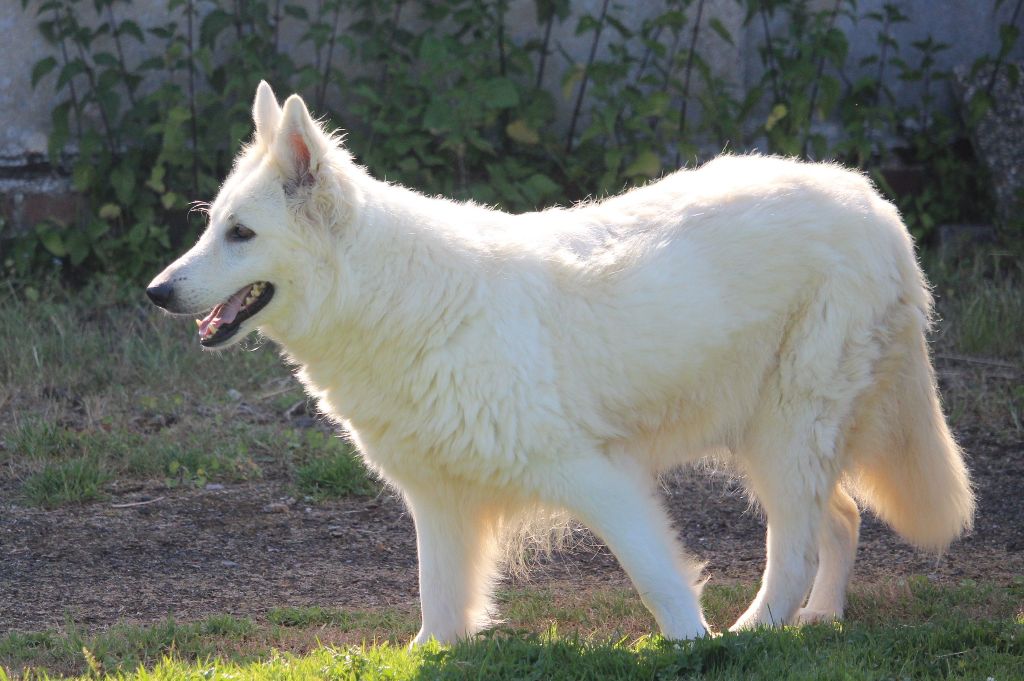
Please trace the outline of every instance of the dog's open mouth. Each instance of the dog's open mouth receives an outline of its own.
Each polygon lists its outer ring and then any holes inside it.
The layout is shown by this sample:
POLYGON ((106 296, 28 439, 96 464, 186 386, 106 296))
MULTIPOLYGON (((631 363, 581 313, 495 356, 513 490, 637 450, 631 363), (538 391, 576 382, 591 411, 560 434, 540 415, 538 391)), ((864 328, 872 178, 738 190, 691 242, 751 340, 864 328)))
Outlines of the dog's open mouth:
POLYGON ((257 282, 244 287, 223 303, 216 305, 202 320, 196 320, 201 344, 206 347, 216 346, 226 341, 236 334, 242 322, 256 314, 270 301, 274 293, 274 286, 267 282, 257 282))

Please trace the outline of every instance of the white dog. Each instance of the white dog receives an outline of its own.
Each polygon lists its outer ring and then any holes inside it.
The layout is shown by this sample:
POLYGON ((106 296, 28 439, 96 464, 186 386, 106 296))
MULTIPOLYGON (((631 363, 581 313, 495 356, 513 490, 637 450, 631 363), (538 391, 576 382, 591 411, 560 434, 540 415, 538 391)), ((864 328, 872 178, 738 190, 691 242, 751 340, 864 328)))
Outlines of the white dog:
POLYGON ((256 330, 280 344, 323 410, 342 424, 370 466, 402 492, 414 519, 418 538, 422 627, 414 642, 469 636, 492 620, 491 595, 509 530, 544 509, 568 512, 608 543, 667 637, 681 640, 709 633, 699 602, 701 570, 685 557, 657 493, 657 472, 710 455, 730 457, 768 517, 767 565, 759 592, 733 629, 840 617, 858 539, 859 511, 851 493, 917 546, 939 551, 972 524, 974 502, 967 471, 941 411, 926 341, 932 299, 897 211, 861 175, 830 164, 810 164, 770 157, 725 157, 607 200, 516 216, 470 203, 433 198, 373 178, 313 120, 298 95, 279 106, 268 85, 260 84, 254 106, 255 134, 209 210, 209 226, 197 244, 150 283, 149 297, 172 313, 206 313, 198 328, 203 347, 225 347, 256 330))

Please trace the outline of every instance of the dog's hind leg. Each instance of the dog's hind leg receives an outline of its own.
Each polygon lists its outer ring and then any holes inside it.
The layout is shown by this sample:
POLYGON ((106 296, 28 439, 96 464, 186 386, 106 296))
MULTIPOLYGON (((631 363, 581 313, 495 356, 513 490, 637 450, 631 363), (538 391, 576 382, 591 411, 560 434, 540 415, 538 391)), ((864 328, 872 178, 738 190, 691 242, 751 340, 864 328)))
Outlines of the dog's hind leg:
POLYGON ((709 630, 701 611, 699 600, 699 567, 684 558, 667 514, 660 504, 652 478, 633 461, 614 461, 602 455, 580 461, 564 471, 562 487, 556 500, 607 544, 635 585, 642 600, 654 616, 664 636, 671 639, 688 639, 707 635, 709 630))
POLYGON ((831 497, 825 519, 819 530, 819 560, 817 572, 807 605, 796 613, 795 620, 801 624, 842 618, 845 602, 846 589, 856 554, 859 534, 860 516, 857 504, 838 483, 831 497))
POLYGON ((423 643, 433 638, 445 644, 470 635, 489 625, 494 613, 491 596, 497 573, 499 546, 495 518, 485 504, 474 499, 471 491, 462 489, 448 490, 441 486, 434 489, 405 489, 405 498, 415 520, 417 539, 422 626, 412 645, 423 643))
POLYGON ((747 473, 748 483, 765 512, 767 520, 767 563, 760 590, 751 605, 732 627, 732 631, 766 625, 780 625, 791 622, 798 608, 802 605, 811 585, 817 554, 819 533, 836 478, 833 468, 835 430, 828 427, 810 411, 805 411, 802 419, 778 418, 776 427, 767 427, 747 444, 742 463, 747 473))

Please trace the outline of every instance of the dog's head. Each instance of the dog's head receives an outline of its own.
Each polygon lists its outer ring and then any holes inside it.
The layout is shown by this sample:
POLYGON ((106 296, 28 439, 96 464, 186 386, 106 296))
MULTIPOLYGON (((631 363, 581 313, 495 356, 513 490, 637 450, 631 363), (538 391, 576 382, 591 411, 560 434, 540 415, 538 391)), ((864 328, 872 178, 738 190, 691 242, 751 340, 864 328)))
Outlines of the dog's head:
POLYGON ((328 168, 348 158, 312 119, 301 98, 293 94, 281 108, 268 84, 262 81, 257 91, 253 111, 255 130, 253 142, 242 152, 208 212, 208 227, 194 247, 160 273, 147 287, 147 294, 155 304, 174 314, 203 316, 197 320, 201 344, 206 348, 227 347, 257 328, 285 328, 297 316, 309 291, 312 271, 323 261, 325 245, 321 236, 326 226, 344 222, 349 203, 337 185, 337 174, 328 168))

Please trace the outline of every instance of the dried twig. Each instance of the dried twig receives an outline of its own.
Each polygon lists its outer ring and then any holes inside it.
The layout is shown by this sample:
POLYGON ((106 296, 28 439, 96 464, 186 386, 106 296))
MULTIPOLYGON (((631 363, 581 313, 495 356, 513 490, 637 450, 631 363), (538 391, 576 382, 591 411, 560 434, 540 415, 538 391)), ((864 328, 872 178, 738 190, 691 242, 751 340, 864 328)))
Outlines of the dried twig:
POLYGON ((126 508, 137 507, 157 502, 165 499, 165 496, 161 496, 148 500, 116 504, 111 504, 110 507, 119 509, 126 508))
POLYGON ((1005 361, 964 355, 951 353, 938 353, 933 356, 937 359, 982 365, 1016 370, 1019 371, 1023 368, 1015 363, 1005 361))

